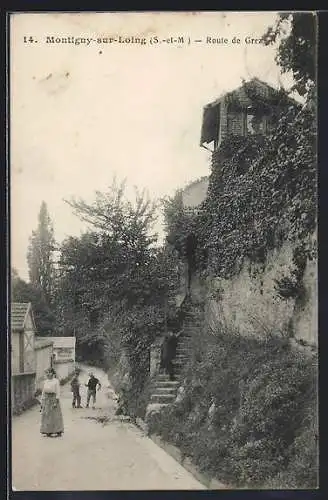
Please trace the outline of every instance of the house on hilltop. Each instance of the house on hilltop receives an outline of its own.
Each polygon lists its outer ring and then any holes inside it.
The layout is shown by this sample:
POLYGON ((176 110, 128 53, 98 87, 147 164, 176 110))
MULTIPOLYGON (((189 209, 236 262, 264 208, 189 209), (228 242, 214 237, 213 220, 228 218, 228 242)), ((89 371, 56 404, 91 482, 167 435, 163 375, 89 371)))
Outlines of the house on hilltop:
POLYGON ((213 102, 206 105, 203 110, 203 116, 201 134, 200 146, 215 152, 226 137, 230 135, 244 136, 258 134, 267 135, 271 133, 275 126, 278 114, 281 110, 286 109, 290 106, 300 106, 296 101, 292 99, 283 91, 275 89, 266 83, 254 77, 251 81, 245 82, 238 88, 221 96, 213 102))
MULTIPOLYGON (((290 106, 299 107, 299 103, 289 97, 285 92, 276 89, 256 78, 253 78, 236 89, 223 95, 213 102, 206 105, 203 110, 203 115, 200 145, 216 154, 223 140, 230 135, 245 137, 249 135, 269 135, 275 127, 277 118, 282 110, 290 106)), ((205 176, 186 186, 182 191, 183 206, 187 209, 196 210, 206 198, 209 181, 209 177, 205 176)))
MULTIPOLYGON (((221 161, 221 143, 230 136, 245 137, 251 135, 270 135, 275 128, 277 122, 282 112, 290 107, 299 108, 300 104, 288 96, 285 91, 275 89, 258 78, 254 78, 234 90, 223 95, 214 101, 206 105, 203 110, 203 115, 200 145, 212 152, 212 165, 221 161)), ((182 190, 182 201, 184 209, 188 212, 196 213, 202 209, 202 203, 206 200, 209 183, 209 177, 207 176, 191 183, 182 190)), ((192 276, 191 263, 194 259, 196 245, 192 234, 188 234, 185 243, 188 256, 183 273, 183 280, 185 293, 190 293, 191 279, 195 281, 196 277, 192 276)))

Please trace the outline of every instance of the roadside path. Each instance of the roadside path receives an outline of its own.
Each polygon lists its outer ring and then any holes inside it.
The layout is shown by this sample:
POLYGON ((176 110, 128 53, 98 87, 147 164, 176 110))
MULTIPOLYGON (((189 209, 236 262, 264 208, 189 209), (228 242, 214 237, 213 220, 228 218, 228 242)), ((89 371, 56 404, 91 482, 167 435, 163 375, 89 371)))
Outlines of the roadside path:
MULTIPOLYGON (((170 456, 132 424, 124 421, 115 416, 115 402, 112 397, 112 391, 106 375, 100 370, 92 369, 96 376, 102 382, 102 390, 97 393, 97 409, 72 409, 69 383, 62 388, 61 400, 65 429, 63 438, 45 438, 39 433, 40 419, 39 407, 34 408, 13 419, 12 432, 12 483, 16 490, 31 491, 35 490, 48 491, 64 490, 68 491, 79 490, 166 490, 183 489, 188 490, 207 489, 170 456), (100 416, 111 420, 104 426, 95 419, 100 416)), ((83 383, 87 381, 87 371, 83 371, 80 378, 83 383)), ((82 388, 82 403, 85 407, 86 388, 82 388)))

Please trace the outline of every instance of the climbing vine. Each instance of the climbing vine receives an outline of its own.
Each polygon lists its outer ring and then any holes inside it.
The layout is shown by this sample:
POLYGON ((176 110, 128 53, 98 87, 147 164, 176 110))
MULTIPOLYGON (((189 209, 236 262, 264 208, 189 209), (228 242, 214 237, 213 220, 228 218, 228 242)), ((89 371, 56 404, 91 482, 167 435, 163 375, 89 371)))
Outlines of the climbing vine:
MULTIPOLYGON (((187 214, 180 199, 180 209, 170 218, 170 209, 166 211, 168 222, 168 240, 180 248, 191 230, 197 242, 195 249, 197 269, 206 273, 210 271, 216 275, 227 278, 239 272, 246 258, 252 262, 265 263, 268 251, 281 246, 284 241, 291 241, 294 247, 301 247, 306 258, 312 258, 316 250, 311 237, 316 227, 316 134, 315 117, 311 110, 291 106, 282 113, 271 136, 251 135, 246 137, 228 136, 213 157, 207 200, 192 214, 187 214)), ((175 204, 171 201, 171 213, 175 204)))

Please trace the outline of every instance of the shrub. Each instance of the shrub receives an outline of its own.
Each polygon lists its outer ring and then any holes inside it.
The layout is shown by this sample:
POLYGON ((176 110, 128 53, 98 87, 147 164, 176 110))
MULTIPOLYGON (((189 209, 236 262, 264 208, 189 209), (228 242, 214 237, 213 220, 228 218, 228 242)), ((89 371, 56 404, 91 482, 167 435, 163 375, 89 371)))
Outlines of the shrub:
POLYGON ((272 336, 266 339, 245 338, 230 332, 222 332, 211 344, 205 336, 202 343, 207 346, 198 362, 194 360, 190 363, 185 399, 178 405, 173 405, 150 419, 149 432, 158 434, 165 440, 178 446, 184 455, 189 456, 200 469, 211 473, 219 479, 238 487, 253 486, 264 487, 271 483, 281 488, 294 487, 311 488, 316 485, 317 469, 316 432, 316 360, 302 353, 293 351, 286 340, 272 336), (215 406, 213 418, 209 419, 208 410, 214 400, 215 406))

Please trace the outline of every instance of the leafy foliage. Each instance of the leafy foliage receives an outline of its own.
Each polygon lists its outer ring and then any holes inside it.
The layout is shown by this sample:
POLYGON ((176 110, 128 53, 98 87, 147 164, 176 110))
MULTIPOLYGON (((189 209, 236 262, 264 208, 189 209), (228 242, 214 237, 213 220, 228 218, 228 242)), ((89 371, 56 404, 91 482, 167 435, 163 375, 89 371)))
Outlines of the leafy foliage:
POLYGON ((102 192, 96 191, 94 203, 88 204, 83 199, 76 200, 74 199, 65 201, 73 208, 76 215, 82 220, 88 223, 94 228, 110 237, 113 242, 124 244, 126 248, 136 249, 138 245, 154 243, 157 239, 156 235, 151 233, 156 217, 156 211, 158 204, 150 199, 145 191, 140 192, 135 188, 135 202, 133 203, 127 199, 125 195, 126 189, 126 182, 122 181, 119 185, 115 178, 106 192, 102 192))
MULTIPOLYGON (((263 340, 242 337, 233 332, 218 331, 216 336, 208 337, 204 331, 198 331, 198 343, 194 337, 193 354, 184 384, 185 394, 184 400, 150 417, 150 431, 159 434, 164 439, 176 445, 204 471, 218 475, 218 479, 236 487, 289 488, 315 488, 318 478, 316 355, 307 356, 292 349, 287 339, 275 337, 271 331, 263 340), (210 409, 214 408, 214 413, 210 418, 210 409)), ((229 278, 238 273, 246 259, 265 265, 268 251, 290 240, 294 249, 292 272, 276 283, 277 293, 284 298, 293 296, 298 302, 304 299, 303 274, 307 260, 316 257, 315 242, 312 237, 316 224, 316 137, 315 114, 309 105, 303 108, 291 105, 287 111, 285 96, 282 92, 280 102, 275 103, 275 126, 270 136, 227 137, 213 157, 207 200, 191 215, 181 206, 175 210, 180 198, 170 200, 167 214, 168 241, 179 250, 192 230, 197 242, 195 249, 197 271, 205 274, 229 278)), ((292 70, 296 79, 296 88, 301 95, 309 92, 314 83, 310 59, 303 73, 296 71, 309 45, 300 38, 309 36, 295 17, 291 37, 282 44, 278 58, 286 71, 292 70), (294 59, 287 60, 293 48, 294 59)), ((256 97, 258 111, 264 105, 256 97)))
POLYGON ((196 263, 198 270, 227 278, 238 272, 246 258, 256 262, 265 262, 267 252, 271 249, 279 247, 283 241, 289 240, 301 248, 306 257, 313 258, 316 250, 310 237, 316 226, 316 133, 315 118, 310 110, 300 110, 291 106, 288 111, 282 114, 272 135, 268 137, 257 135, 244 137, 230 136, 223 142, 218 151, 214 154, 207 198, 198 212, 188 216, 181 209, 172 216, 175 200, 171 201, 171 208, 166 212, 169 219, 168 225, 170 232, 168 239, 175 245, 181 247, 182 242, 192 230, 197 240, 196 263))
POLYGON ((13 269, 11 280, 11 300, 17 302, 31 302, 33 309, 34 317, 38 334, 45 336, 50 335, 53 333, 55 326, 55 317, 52 311, 49 307, 45 299, 43 292, 40 287, 38 287, 30 283, 27 283, 19 277, 17 272, 13 269))
POLYGON ((185 382, 185 395, 183 400, 149 420, 150 433, 158 433, 164 439, 176 445, 204 471, 211 473, 221 481, 236 487, 269 487, 270 483, 281 489, 292 483, 296 488, 314 488, 317 484, 317 424, 315 420, 317 387, 316 382, 316 359, 292 350, 286 341, 272 336, 265 340, 260 340, 242 337, 231 332, 221 332, 214 337, 204 337, 204 332, 200 333, 203 347, 201 355, 190 361, 185 382), (209 411, 214 402, 214 411, 210 417, 209 411), (301 449, 300 442, 308 452, 301 449), (295 463, 301 464, 300 468, 295 467, 295 463))
MULTIPOLYGON (((149 349, 155 335, 164 330, 165 323, 170 315, 170 298, 176 287, 177 277, 175 261, 168 249, 155 247, 156 235, 151 232, 156 215, 157 204, 149 201, 145 193, 136 193, 135 204, 126 199, 124 183, 118 185, 114 182, 106 193, 96 193, 95 202, 88 204, 82 200, 69 202, 78 216, 92 224, 92 230, 84 234, 79 238, 69 238, 63 242, 59 264, 60 272, 57 302, 61 327, 68 335, 74 330, 77 337, 79 354, 86 359, 97 360, 104 365, 120 363, 122 351, 127 359, 132 392, 136 393, 141 390, 149 370, 149 349)), ((137 400, 135 396, 130 398, 131 402, 137 400)))
POLYGON ((50 306, 53 298, 53 282, 54 276, 53 257, 53 253, 55 249, 55 243, 53 227, 48 211, 47 207, 45 202, 42 202, 38 218, 38 225, 37 230, 33 231, 30 240, 27 257, 29 269, 29 274, 30 282, 36 287, 41 289, 45 299, 50 306))
POLYGON ((295 81, 294 88, 302 96, 306 95, 314 87, 316 80, 316 58, 317 36, 317 19, 314 13, 299 12, 291 14, 287 13, 280 14, 276 23, 273 27, 270 27, 264 37, 264 39, 267 44, 280 39, 279 47, 276 56, 276 60, 283 72, 292 72, 295 81))

